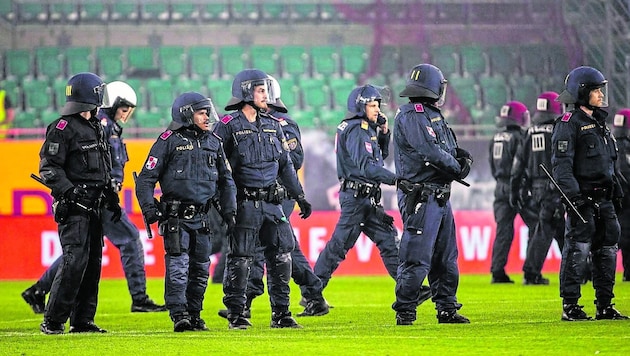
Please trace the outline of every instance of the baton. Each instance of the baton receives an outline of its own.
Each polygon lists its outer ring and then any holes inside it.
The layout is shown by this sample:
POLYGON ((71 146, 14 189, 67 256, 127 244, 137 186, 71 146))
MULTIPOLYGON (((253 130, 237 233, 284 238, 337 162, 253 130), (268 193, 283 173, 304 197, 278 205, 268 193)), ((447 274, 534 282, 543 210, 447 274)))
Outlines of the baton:
POLYGON ((438 166, 430 162, 426 161, 425 166, 434 168, 435 169, 440 173, 448 178, 461 184, 467 187, 471 187, 469 183, 461 179, 456 177, 448 172, 447 172, 438 166))
MULTIPOLYGON (((32 173, 31 172, 30 177, 39 183, 45 186, 50 189, 40 177, 32 173)), ((89 212, 91 212, 93 209, 86 206, 78 202, 72 202, 72 203, 81 208, 89 212)))
POLYGON ((582 222, 582 223, 586 224, 587 222, 581 214, 577 208, 570 200, 554 178, 543 163, 542 163, 538 165, 544 172, 550 180, 554 186, 561 194, 563 198, 572 211, 579 217, 582 222))
MULTIPOLYGON (((153 237, 151 227, 148 223, 144 214, 142 214, 143 218, 143 220, 147 234, 148 239, 152 239, 153 237)), ((137 174, 134 170, 132 173, 132 175, 134 180, 134 184, 138 183, 137 182, 137 174)))

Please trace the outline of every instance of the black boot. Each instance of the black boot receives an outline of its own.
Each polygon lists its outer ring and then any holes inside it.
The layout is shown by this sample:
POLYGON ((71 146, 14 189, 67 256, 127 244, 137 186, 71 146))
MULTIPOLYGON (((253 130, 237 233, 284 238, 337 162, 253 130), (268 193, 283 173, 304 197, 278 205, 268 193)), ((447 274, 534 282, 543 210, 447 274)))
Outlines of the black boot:
POLYGON ((25 301, 32 309, 34 313, 39 314, 43 314, 45 309, 45 297, 46 293, 43 289, 42 290, 36 282, 35 284, 30 287, 21 293, 22 297, 25 301))
POLYGON ((291 315, 291 311, 286 311, 282 312, 273 312, 272 315, 271 328, 302 328, 291 315))

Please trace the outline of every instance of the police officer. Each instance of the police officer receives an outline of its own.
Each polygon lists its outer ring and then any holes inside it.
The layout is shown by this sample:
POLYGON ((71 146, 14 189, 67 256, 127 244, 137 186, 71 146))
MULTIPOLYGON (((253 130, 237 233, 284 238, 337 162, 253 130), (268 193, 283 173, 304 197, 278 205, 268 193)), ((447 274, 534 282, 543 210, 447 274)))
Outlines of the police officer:
MULTIPOLYGON (((329 307, 322 295, 323 286, 319 278, 315 275, 311 266, 301 250, 297 238, 293 234, 295 247, 291 253, 292 267, 292 277, 301 290, 303 298, 300 304, 304 304, 305 310, 296 316, 320 316, 329 313, 329 307)), ((304 152, 301 142, 301 134, 298 124, 287 114, 288 110, 281 99, 281 88, 275 77, 269 76, 272 87, 271 93, 275 96, 269 100, 267 114, 279 122, 286 138, 290 157, 296 171, 301 168, 304 160, 304 152)), ((263 248, 259 246, 251 267, 247 288, 247 299, 244 313, 246 317, 251 316, 250 308, 253 299, 264 293, 264 285, 263 280, 265 256, 263 248)), ((282 209, 289 220, 294 209, 295 199, 287 198, 282 203, 282 209)), ((219 311, 221 317, 227 317, 227 308, 219 311)))
POLYGON ((165 301, 176 332, 209 330, 200 315, 209 277, 209 272, 212 231, 207 222, 207 214, 214 196, 218 195, 223 215, 229 226, 233 224, 233 218, 236 207, 235 188, 231 173, 220 138, 211 133, 212 125, 218 121, 218 116, 210 99, 197 92, 185 92, 174 100, 171 111, 172 121, 166 131, 162 133, 153 145, 136 183, 136 194, 143 214, 148 224, 159 221, 159 230, 164 239, 166 272, 165 281, 165 301), (162 192, 159 204, 154 197, 154 187, 159 182, 162 192))
POLYGON ((622 202, 616 207, 620 208, 617 212, 619 221, 621 228, 621 233, 619 241, 619 248, 621 251, 623 271, 623 281, 630 282, 630 108, 623 108, 618 111, 614 117, 613 122, 613 133, 616 139, 619 152, 619 156, 617 162, 617 175, 621 183, 624 195, 622 202))
POLYGON ((54 205, 55 219, 58 225, 63 261, 56 271, 40 331, 46 334, 63 334, 65 322, 70 318, 70 332, 106 332, 94 323, 97 305, 98 286, 100 280, 103 234, 100 214, 102 205, 113 212, 112 220, 119 220, 121 215, 118 196, 112 185, 110 151, 99 120, 96 116, 97 109, 102 103, 105 86, 101 78, 92 73, 86 72, 71 76, 66 87, 66 102, 61 111, 61 117, 48 126, 45 141, 40 152, 40 166, 39 173, 44 183, 48 186, 55 201, 54 205))
POLYGON ((564 208, 562 204, 560 193, 556 190, 545 173, 540 167, 541 163, 550 170, 551 164, 551 134, 555 119, 562 114, 562 105, 557 101, 558 93, 548 91, 539 95, 536 104, 536 112, 532 118, 532 126, 528 129, 522 144, 517 151, 515 156, 510 179, 510 205, 517 206, 515 201, 519 200, 522 181, 527 181, 531 186, 531 201, 538 209, 538 220, 527 244, 527 251, 523 265, 524 278, 523 285, 549 285, 549 279, 542 276, 542 270, 551 242, 555 239, 561 250, 564 242, 564 208))
MULTIPOLYGON (((157 312, 166 310, 165 305, 158 305, 150 299, 146 292, 146 275, 144 267, 144 253, 138 230, 123 209, 120 221, 114 223, 111 219, 113 213, 105 208, 101 210, 104 235, 119 249, 122 264, 132 301, 131 312, 157 312)), ((137 102, 136 92, 126 83, 119 81, 114 81, 106 85, 102 106, 97 115, 103 127, 104 133, 109 142, 112 165, 111 177, 115 180, 114 188, 118 193, 122 186, 124 171, 124 166, 128 160, 127 150, 122 137, 122 125, 130 119, 137 102)), ((50 290, 57 269, 62 261, 61 256, 45 271, 37 282, 22 293, 22 297, 32 308, 35 313, 43 313, 45 296, 50 290)))
POLYGON ((251 325, 245 314, 247 299, 246 293, 251 264, 258 244, 264 248, 272 313, 271 328, 296 328, 301 327, 293 318, 289 309, 289 284, 291 273, 291 253, 294 248, 294 239, 291 226, 282 207, 283 200, 290 197, 296 200, 300 208, 302 219, 311 215, 311 206, 304 197, 304 193, 289 155, 289 150, 280 121, 267 114, 268 102, 274 98, 271 82, 266 73, 256 69, 246 69, 236 74, 232 86, 232 97, 224 110, 236 110, 223 118, 215 128, 215 133, 223 138, 226 154, 234 170, 234 179, 237 186, 237 197, 238 205, 235 228, 228 234, 229 246, 223 287, 224 291, 223 301, 228 311, 227 317, 230 329, 248 329, 251 325))
POLYGON ((449 199, 451 180, 465 178, 469 173, 473 159, 469 152, 458 147, 455 135, 446 122, 439 108, 444 103, 447 82, 440 69, 430 64, 419 64, 412 68, 405 87, 400 96, 409 98, 409 102, 401 106, 396 114, 394 132, 395 165, 398 178, 397 187, 399 207, 404 226, 400 246, 395 292, 396 300, 392 306, 396 313, 396 325, 412 325, 416 318, 416 309, 421 293, 421 284, 427 276, 437 311, 438 323, 470 323, 469 319, 457 312, 462 306, 457 300, 456 295, 459 279, 457 262, 458 254, 454 219, 449 199))
POLYGON ((560 295, 563 301, 562 321, 591 320, 578 302, 581 295, 581 282, 585 273, 586 261, 589 251, 592 255, 592 280, 595 291, 596 319, 628 319, 613 307, 612 301, 620 227, 612 200, 619 197, 614 176, 617 147, 605 121, 608 113, 601 108, 607 107, 607 81, 601 72, 594 68, 586 66, 574 68, 567 76, 565 82, 565 89, 558 98, 561 103, 574 105, 573 110, 566 112, 555 124, 552 136, 552 158, 553 176, 571 204, 567 209, 566 231, 560 271, 560 295))
POLYGON ((510 180, 513 161, 518 148, 521 144, 525 133, 523 127, 529 123, 529 111, 523 103, 516 101, 510 101, 502 107, 496 121, 498 130, 490 143, 489 152, 489 160, 492 174, 496 181, 494 196, 493 208, 496 225, 496 234, 492 249, 492 257, 491 268, 492 278, 491 283, 515 283, 505 272, 508 256, 514 237, 514 220, 517 213, 519 213, 533 234, 537 215, 527 203, 532 199, 523 198, 529 191, 526 183, 520 182, 518 186, 523 189, 517 194, 512 195, 512 202, 510 198, 511 191, 510 180))

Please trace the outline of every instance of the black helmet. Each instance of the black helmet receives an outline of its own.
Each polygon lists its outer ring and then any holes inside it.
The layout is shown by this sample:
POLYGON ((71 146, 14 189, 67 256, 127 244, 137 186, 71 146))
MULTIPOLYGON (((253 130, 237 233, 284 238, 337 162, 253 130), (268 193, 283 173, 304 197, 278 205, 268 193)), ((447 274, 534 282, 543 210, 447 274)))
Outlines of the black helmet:
POLYGON ((401 97, 406 97, 427 98, 435 101, 437 106, 441 106, 444 102, 446 90, 447 82, 439 68, 430 64, 420 64, 413 67, 406 82, 406 86, 399 95, 401 97))
POLYGON ((65 116, 87 111, 91 111, 102 105, 104 89, 105 89, 105 85, 102 79, 94 73, 86 72, 82 72, 73 76, 68 80, 65 91, 66 98, 66 102, 61 111, 61 115, 65 116))
POLYGON ((594 68, 587 66, 581 66, 572 70, 567 76, 565 80, 565 89, 558 98, 558 101, 567 104, 575 104, 590 107, 589 102, 589 95, 592 90, 602 88, 604 95, 602 107, 608 107, 607 96, 607 81, 601 72, 594 68))
POLYGON ((347 102, 347 110, 346 119, 356 117, 364 117, 366 114, 365 108, 367 103, 374 101, 379 102, 379 107, 383 99, 381 92, 382 89, 380 89, 372 85, 367 84, 353 89, 349 95, 347 102))
POLYGON ((176 98, 172 106, 171 113, 172 121, 167 128, 171 130, 176 130, 182 127, 189 127, 194 125, 193 119, 193 115, 197 110, 206 109, 208 110, 208 115, 211 121, 216 122, 218 121, 218 116, 210 98, 196 92, 185 92, 176 98))
POLYGON ((271 81, 266 73, 257 69, 246 69, 236 74, 232 84, 232 97, 227 104, 225 108, 226 111, 237 110, 241 108, 243 103, 252 103, 254 95, 254 87, 261 85, 265 85, 270 98, 274 97, 271 92, 272 88, 271 81))

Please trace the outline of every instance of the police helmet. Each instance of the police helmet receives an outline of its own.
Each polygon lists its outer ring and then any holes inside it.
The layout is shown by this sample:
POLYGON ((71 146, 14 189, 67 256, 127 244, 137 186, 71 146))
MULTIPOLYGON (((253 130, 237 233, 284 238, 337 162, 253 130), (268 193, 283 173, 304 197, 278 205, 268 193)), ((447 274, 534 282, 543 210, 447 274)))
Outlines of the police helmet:
POLYGON ((518 126, 520 127, 528 125, 530 118, 530 114, 528 108, 522 103, 518 101, 510 101, 501 107, 499 117, 497 117, 496 123, 497 127, 518 126))
POLYGON ((607 96, 607 81, 601 72, 594 68, 587 66, 581 66, 572 70, 565 79, 565 89, 560 95, 558 99, 561 103, 583 105, 589 107, 589 95, 592 90, 601 88, 604 95, 603 103, 601 107, 608 107, 607 96))
POLYGON ((226 111, 237 110, 241 108, 244 103, 252 104, 254 99, 254 88, 261 85, 265 86, 268 93, 268 99, 275 96, 271 93, 272 89, 271 81, 266 73, 257 69, 246 69, 236 74, 232 84, 232 96, 225 108, 226 111))
POLYGON ((398 96, 403 97, 426 98, 436 102, 436 106, 440 106, 444 103, 446 90, 447 82, 439 68, 433 65, 424 63, 426 64, 419 64, 413 67, 406 81, 406 86, 398 96))
POLYGON ((268 75, 271 84, 271 88, 268 101, 270 106, 275 110, 282 113, 287 113, 288 109, 281 99, 281 88, 277 80, 272 76, 268 75))
POLYGON ((121 81, 115 81, 109 83, 106 85, 103 99, 103 109, 111 109, 112 113, 115 114, 119 107, 124 106, 131 108, 128 114, 120 121, 127 122, 137 104, 137 97, 135 92, 129 84, 121 81))
POLYGON ((379 102, 379 107, 383 99, 381 92, 378 87, 368 84, 356 88, 351 91, 347 100, 347 109, 348 111, 345 118, 347 119, 355 117, 363 117, 367 114, 365 108, 367 103, 374 101, 379 102))
POLYGON ((613 134, 618 137, 627 136, 630 132, 630 108, 623 108, 618 110, 613 119, 613 134))
POLYGON ((68 81, 65 90, 66 102, 61 110, 61 115, 64 116, 71 115, 87 111, 91 111, 102 105, 104 89, 105 85, 102 79, 94 73, 87 72, 83 72, 72 76, 68 81))
POLYGON ((169 124, 168 129, 172 130, 176 130, 182 127, 190 127, 194 125, 193 114, 197 111, 203 109, 208 109, 208 116, 211 122, 214 123, 218 121, 218 116, 211 99, 197 92, 185 92, 175 99, 171 109, 172 122, 169 124))
POLYGON ((563 106, 557 99, 559 95, 555 92, 551 91, 547 91, 540 94, 537 99, 536 106, 536 111, 532 117, 532 123, 536 124, 540 124, 544 123, 551 122, 563 113, 563 106))

